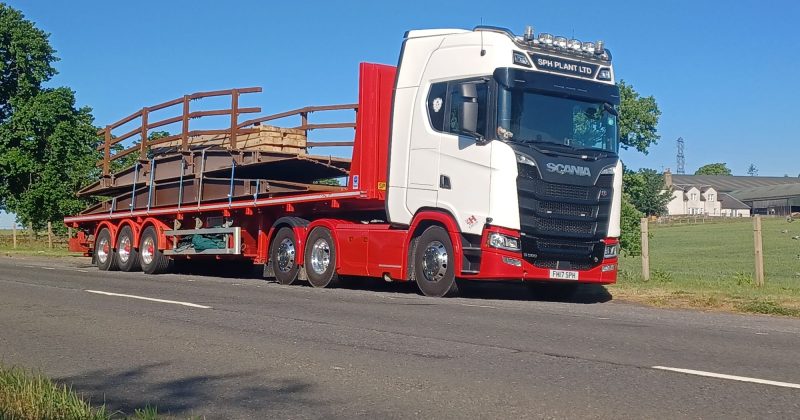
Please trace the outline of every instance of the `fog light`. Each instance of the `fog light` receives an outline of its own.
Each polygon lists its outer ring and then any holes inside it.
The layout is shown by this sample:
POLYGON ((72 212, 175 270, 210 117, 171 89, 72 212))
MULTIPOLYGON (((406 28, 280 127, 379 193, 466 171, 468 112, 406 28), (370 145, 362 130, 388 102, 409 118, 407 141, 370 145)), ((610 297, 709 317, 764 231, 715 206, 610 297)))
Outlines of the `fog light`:
POLYGON ((517 267, 521 267, 522 265, 521 261, 519 259, 503 256, 502 261, 507 264, 517 267))
POLYGON ((602 272, 608 272, 615 271, 616 269, 616 264, 607 264, 602 266, 602 272))

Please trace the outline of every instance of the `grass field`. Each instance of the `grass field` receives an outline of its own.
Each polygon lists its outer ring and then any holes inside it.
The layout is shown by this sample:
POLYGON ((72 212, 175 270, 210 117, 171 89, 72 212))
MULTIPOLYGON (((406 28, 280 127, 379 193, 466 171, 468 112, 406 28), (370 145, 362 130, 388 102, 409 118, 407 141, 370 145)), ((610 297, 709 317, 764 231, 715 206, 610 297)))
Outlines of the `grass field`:
POLYGON ((47 235, 46 232, 40 232, 32 239, 27 231, 17 230, 17 248, 13 247, 12 229, 0 229, 0 255, 13 254, 32 255, 55 256, 66 256, 71 255, 67 250, 67 238, 64 236, 54 236, 52 249, 49 248, 47 235))
POLYGON ((753 278, 754 268, 753 225, 750 218, 713 223, 661 226, 651 222, 650 254, 651 280, 646 282, 641 278, 641 259, 637 257, 621 257, 618 285, 608 287, 615 298, 669 307, 693 307, 795 316, 800 317, 800 240, 792 238, 800 236, 800 220, 790 223, 781 218, 765 218, 762 225, 766 284, 760 288, 755 286, 753 278))

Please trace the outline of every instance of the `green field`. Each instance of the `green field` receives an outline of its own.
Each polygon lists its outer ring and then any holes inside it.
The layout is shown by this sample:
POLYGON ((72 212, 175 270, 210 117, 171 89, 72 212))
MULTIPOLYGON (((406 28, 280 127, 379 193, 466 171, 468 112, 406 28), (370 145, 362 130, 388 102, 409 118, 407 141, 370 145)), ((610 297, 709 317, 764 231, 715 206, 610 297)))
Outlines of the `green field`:
POLYGON ((641 278, 641 259, 637 257, 621 257, 618 284, 608 288, 616 298, 663 306, 713 308, 750 312, 800 316, 800 240, 792 238, 800 236, 800 221, 788 222, 782 218, 764 218, 762 226, 766 285, 757 288, 754 283, 753 219, 745 218, 725 221, 675 225, 650 224, 650 254, 651 280, 646 282, 641 278))
POLYGON ((17 230, 17 248, 13 247, 12 229, 0 229, 0 255, 13 254, 33 255, 56 256, 62 256, 73 255, 67 251, 67 240, 66 236, 54 235, 52 249, 49 248, 47 232, 38 232, 32 239, 28 231, 17 230))

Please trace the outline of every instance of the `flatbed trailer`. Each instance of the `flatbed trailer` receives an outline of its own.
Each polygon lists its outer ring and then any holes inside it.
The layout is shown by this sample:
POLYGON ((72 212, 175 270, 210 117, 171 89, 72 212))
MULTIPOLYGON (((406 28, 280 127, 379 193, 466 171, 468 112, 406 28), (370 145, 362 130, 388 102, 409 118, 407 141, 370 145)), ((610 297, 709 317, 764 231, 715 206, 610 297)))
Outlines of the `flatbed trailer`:
MULTIPOLYGON (((102 178, 79 193, 112 197, 64 221, 78 233, 68 241, 71 250, 91 255, 100 269, 162 273, 170 270, 175 261, 215 258, 264 264, 264 275, 287 285, 306 280, 317 288, 335 285, 341 276, 375 277, 390 281, 414 281, 426 296, 450 296, 458 291, 456 280, 513 280, 571 286, 580 282, 606 284, 616 281, 617 235, 608 235, 608 212, 613 211, 612 196, 618 196, 616 176, 609 169, 619 170, 617 160, 610 161, 591 184, 581 179, 582 185, 553 189, 550 180, 516 181, 541 187, 565 199, 567 210, 587 208, 590 214, 564 215, 565 220, 583 219, 595 224, 591 234, 600 238, 594 242, 559 242, 551 253, 547 260, 526 251, 528 238, 518 227, 494 223, 490 214, 462 213, 446 206, 417 205, 409 217, 393 217, 392 178, 402 163, 398 154, 409 147, 397 141, 403 112, 399 105, 404 76, 393 66, 361 63, 358 104, 306 108, 240 122, 239 115, 259 109, 238 107, 238 94, 261 91, 255 88, 194 94, 148 108, 103 129, 102 178), (303 147, 352 146, 352 158, 346 159, 245 147, 243 137, 259 134, 259 124, 294 115, 302 116, 302 124, 294 128, 307 136, 308 130, 330 128, 355 128, 353 142, 307 142, 303 147), (309 124, 307 115, 317 111, 356 109, 355 123, 309 124), (230 94, 232 101, 230 110, 190 112, 189 103, 192 99, 230 94), (189 120, 207 115, 231 115, 231 126, 221 130, 189 131, 189 120), (151 111, 182 105, 182 115, 153 123, 147 121, 151 111), (148 138, 149 130, 172 123, 182 123, 182 133, 155 139, 148 138), (140 154, 133 166, 113 173, 113 161, 131 153, 140 154), (139 118, 140 126, 120 136, 113 136, 112 130, 139 118), (141 143, 114 153, 115 144, 139 134, 141 143), (323 178, 347 178, 344 186, 319 184, 323 178), (585 197, 566 197, 572 190, 585 197), (606 233, 599 232, 604 222, 606 233)), ((452 106, 451 117, 465 119, 465 110, 456 110, 456 104, 438 98, 420 103, 430 109, 452 106)), ((469 184, 471 173, 454 179, 439 175, 439 189, 452 190, 450 183, 469 184)), ((524 209, 513 188, 505 206, 524 209)), ((488 37, 509 35, 492 28, 482 28, 488 37)), ((480 137, 462 149, 485 148, 480 137)), ((503 206, 501 191, 491 193, 496 205, 503 206)), ((518 156, 510 179, 517 179, 518 156)), ((539 238, 533 246, 543 246, 545 240, 539 238)), ((469 102, 469 89, 460 88, 469 102)), ((482 183, 476 171, 476 185, 482 183)), ((407 35, 407 44, 416 37, 407 35)))

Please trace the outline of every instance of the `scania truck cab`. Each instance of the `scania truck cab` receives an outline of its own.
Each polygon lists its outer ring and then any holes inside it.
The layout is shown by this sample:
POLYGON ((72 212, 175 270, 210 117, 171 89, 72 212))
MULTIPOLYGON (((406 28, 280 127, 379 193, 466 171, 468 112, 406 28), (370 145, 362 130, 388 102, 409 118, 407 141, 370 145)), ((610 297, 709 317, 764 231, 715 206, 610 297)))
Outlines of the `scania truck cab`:
POLYGON ((503 28, 478 27, 474 30, 413 30, 406 35, 399 62, 392 119, 387 207, 390 223, 407 226, 421 209, 438 209, 451 214, 466 242, 478 244, 486 236, 491 250, 482 254, 480 270, 484 276, 579 282, 611 282, 616 278, 616 263, 603 263, 617 257, 620 221, 622 167, 618 155, 617 109, 620 99, 609 52, 601 42, 583 42, 542 33, 535 36, 530 28, 520 37, 503 28), (496 267, 496 273, 487 273, 489 267, 496 267))

